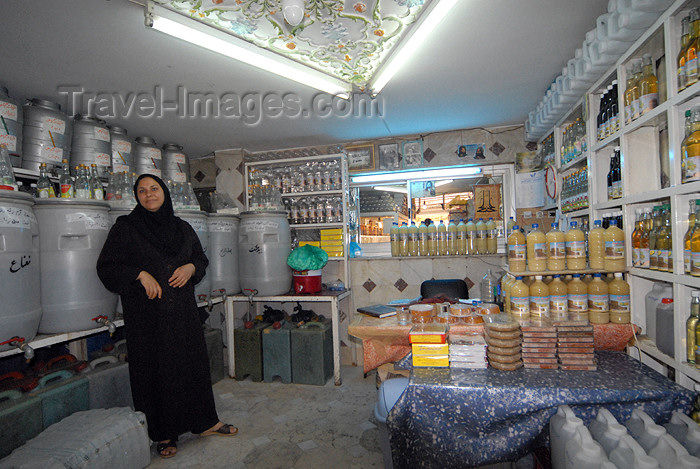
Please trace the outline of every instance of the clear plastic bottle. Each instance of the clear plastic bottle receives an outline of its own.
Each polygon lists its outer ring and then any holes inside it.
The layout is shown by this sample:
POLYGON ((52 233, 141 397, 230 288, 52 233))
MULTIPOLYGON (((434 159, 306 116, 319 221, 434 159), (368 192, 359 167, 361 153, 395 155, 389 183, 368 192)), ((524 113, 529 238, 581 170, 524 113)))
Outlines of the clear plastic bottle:
POLYGON ((514 225, 513 229, 507 241, 508 249, 508 265, 511 272, 523 272, 526 268, 526 240, 524 235, 520 231, 518 225, 514 225))
POLYGON ((436 256, 439 254, 438 247, 438 240, 437 227, 433 221, 428 227, 427 237, 428 235, 428 250, 430 256, 436 256))
POLYGON ((467 244, 466 225, 461 218, 457 228, 457 246, 459 255, 467 255, 467 244))
POLYGON ((406 222, 402 222, 401 226, 399 228, 399 237, 400 247, 399 252, 400 256, 405 257, 409 256, 409 234, 407 224, 406 222))
POLYGON ((586 257, 585 234, 578 228, 578 224, 575 220, 570 223, 570 229, 566 233, 566 262, 568 270, 584 270, 586 267, 586 257))
POLYGON ((596 270, 601 270, 605 268, 605 240, 604 238, 606 230, 602 226, 602 220, 594 220, 594 228, 589 233, 588 241, 589 241, 588 247, 589 261, 590 268, 596 270))
POLYGON ((443 256, 447 255, 447 231, 445 226, 443 220, 439 220, 441 221, 437 227, 437 243, 438 255, 443 256))
POLYGON ((458 255, 458 247, 457 226, 452 219, 450 220, 447 227, 447 250, 449 255, 458 255))
POLYGON ((40 174, 37 184, 38 198, 50 198, 50 191, 52 184, 48 176, 47 163, 40 163, 40 174))
POLYGON ((580 274, 573 274, 573 279, 567 284, 568 310, 571 315, 575 315, 579 318, 583 318, 584 314, 587 318, 588 308, 588 290, 586 284, 581 281, 580 274))
POLYGON ((396 257, 400 256, 400 246, 399 231, 399 227, 397 222, 393 222, 392 227, 390 231, 391 251, 392 257, 396 257))
POLYGON ((477 254, 476 241, 476 225, 470 217, 465 227, 467 246, 467 254, 472 255, 477 254))
POLYGON ((481 301, 487 303, 494 303, 496 298, 494 292, 495 289, 498 284, 498 280, 494 274, 493 276, 492 270, 488 268, 487 273, 481 280, 480 287, 481 301))
POLYGON ((483 220, 483 218, 479 218, 478 222, 475 224, 476 234, 476 254, 487 254, 487 240, 486 225, 483 220))
POLYGON ((515 281, 510 288, 510 313, 515 316, 522 318, 526 318, 529 317, 529 288, 523 281, 523 276, 517 276, 515 281))
POLYGON ((414 257, 419 255, 419 237, 418 228, 413 220, 408 230, 408 252, 409 256, 413 256, 414 257))
POLYGON ((547 269, 551 271, 561 271, 566 269, 566 237, 564 233, 559 230, 559 224, 555 222, 551 224, 551 229, 545 235, 547 254, 547 269))
POLYGON ((612 272, 621 271, 625 270, 625 250, 624 233, 621 229, 617 227, 617 222, 614 218, 610 220, 609 225, 604 234, 605 249, 604 266, 605 270, 612 272))
POLYGON ((550 314, 550 289, 542 280, 542 276, 536 275, 533 283, 529 287, 529 305, 530 317, 541 319, 549 318, 550 314))
POLYGON ((497 235, 496 224, 492 216, 486 223, 487 249, 487 254, 497 254, 497 235))
POLYGON ((611 322, 616 323, 625 324, 630 322, 630 288, 628 283, 623 278, 623 274, 620 272, 614 272, 614 279, 608 284, 610 319, 611 322))
POLYGON ((559 274, 555 274, 548 286, 549 287, 550 315, 553 319, 563 319, 568 312, 568 298, 567 285, 562 282, 559 274))
POLYGON ((696 290, 691 291, 690 314, 686 322, 686 351, 687 361, 690 363, 695 364, 695 357, 697 345, 696 342, 696 329, 697 325, 700 320, 700 291, 696 290))
POLYGON ((546 237, 543 232, 539 230, 539 225, 536 223, 532 225, 532 229, 526 238, 527 250, 527 260, 528 270, 532 272, 540 272, 547 269, 547 260, 546 237))
POLYGON ((509 217, 509 219, 506 226, 506 238, 509 236, 513 229, 513 228, 516 224, 513 217, 509 217))
POLYGON ((590 283, 588 283, 588 299, 589 321, 596 324, 603 324, 608 323, 610 319, 609 304, 609 289, 608 284, 603 281, 600 273, 595 273, 590 283))
POLYGON ((422 220, 418 228, 419 244, 419 256, 429 256, 428 239, 428 228, 422 220))

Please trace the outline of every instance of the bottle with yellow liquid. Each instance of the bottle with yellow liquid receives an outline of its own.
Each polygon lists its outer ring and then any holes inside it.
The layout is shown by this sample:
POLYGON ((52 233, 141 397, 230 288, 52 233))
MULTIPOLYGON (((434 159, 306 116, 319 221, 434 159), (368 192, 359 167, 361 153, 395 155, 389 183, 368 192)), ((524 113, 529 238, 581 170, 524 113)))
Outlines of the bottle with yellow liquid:
POLYGON ((428 241, 428 228, 422 220, 418 228, 419 246, 419 256, 429 256, 428 241))
POLYGON ((562 282, 559 274, 555 274, 552 280, 549 284, 550 315, 552 319, 564 319, 568 311, 568 298, 567 285, 563 282, 562 282))
POLYGON ((586 267, 586 257, 585 236, 582 230, 578 229, 578 224, 575 220, 570 223, 570 228, 566 235, 566 264, 568 270, 584 270, 586 267))
POLYGON ((551 271, 561 271, 566 269, 566 236, 563 232, 559 230, 559 225, 556 221, 551 224, 551 229, 546 233, 545 238, 547 253, 547 269, 551 271))
POLYGON ((527 258, 528 270, 532 272, 540 272, 546 270, 547 264, 546 237, 543 232, 539 230, 539 225, 536 223, 532 225, 532 231, 526 236, 527 252, 527 258))
POLYGON ((623 274, 620 272, 614 272, 614 278, 608 285, 609 298, 610 320, 611 322, 616 323, 625 324, 630 322, 630 290, 629 285, 623 278, 623 274))
POLYGON ((399 256, 405 257, 409 255, 409 238, 408 227, 406 222, 402 222, 401 226, 399 228, 399 235, 400 245, 399 256))
POLYGON ((662 206, 654 206, 652 213, 652 228, 649 234, 649 268, 652 270, 658 270, 658 255, 656 249, 656 243, 659 231, 660 231, 662 223, 662 206))
POLYGON ((640 90, 641 116, 652 110, 658 106, 658 81, 654 72, 654 68, 651 55, 647 53, 643 55, 643 74, 640 83, 640 90))
POLYGON ((684 137, 681 142, 680 150, 681 160, 681 177, 682 183, 685 183, 686 175, 686 168, 687 148, 687 143, 688 139, 692 132, 692 112, 689 108, 685 113, 684 137))
POLYGON ((509 314, 510 310, 510 289, 515 279, 511 274, 507 274, 503 276, 501 283, 501 287, 504 294, 504 311, 509 314))
POLYGON ((393 222, 390 232, 391 249, 391 253, 392 257, 396 257, 400 256, 400 248, 399 231, 398 222, 393 222))
POLYGON ((568 308, 569 314, 576 317, 576 319, 580 319, 587 318, 588 308, 588 292, 587 285, 581 281, 580 274, 573 274, 573 278, 567 285, 568 308))
POLYGON ((428 230, 427 234, 428 238, 428 251, 430 256, 437 256, 439 252, 438 249, 438 240, 437 227, 433 221, 427 228, 428 230))
POLYGON ((477 254, 476 241, 476 225, 470 217, 465 227, 467 244, 467 254, 472 255, 477 254))
POLYGON ((458 240, 457 233, 458 235, 457 226, 452 219, 450 220, 447 229, 447 250, 449 255, 458 255, 458 240))
POLYGON ((685 274, 691 274, 692 268, 692 248, 691 244, 693 235, 700 227, 700 198, 693 201, 691 200, 691 206, 694 207, 693 213, 689 214, 689 226, 684 238, 684 270, 685 274))
POLYGON ((690 16, 685 16, 681 22, 681 43, 679 52, 676 59, 678 92, 682 91, 686 86, 685 65, 687 48, 690 41, 690 16))
POLYGON ((626 66, 626 88, 624 94, 624 105, 625 123, 626 125, 632 122, 632 117, 634 113, 633 102, 633 96, 634 78, 633 69, 631 65, 626 66))
POLYGON ((669 272, 673 272, 673 249, 671 228, 670 215, 670 204, 664 204, 662 226, 657 237, 657 269, 660 271, 669 272))
POLYGON ((529 317, 529 288, 523 281, 523 276, 517 276, 515 281, 510 288, 510 313, 515 316, 521 318, 525 318, 529 317))
POLYGON ((696 351, 697 347, 696 336, 696 330, 698 322, 700 322, 700 291, 696 290, 691 291, 690 314, 686 322, 686 349, 687 361, 690 363, 695 364, 696 351))
POLYGON ((683 183, 691 182, 700 180, 700 106, 694 106, 691 110, 692 114, 691 131, 690 135, 685 140, 685 151, 682 156, 682 165, 685 169, 682 179, 683 183))
POLYGON ((700 35, 700 10, 697 8, 693 8, 690 13, 690 23, 691 30, 689 43, 686 49, 685 64, 685 86, 688 87, 692 85, 698 81, 699 72, 698 61, 698 38, 700 35))
POLYGON ((602 280, 600 273, 595 273, 587 288, 588 298, 589 322, 596 324, 604 324, 608 323, 610 319, 609 304, 609 287, 607 283, 602 280))
POLYGON ((476 254, 487 254, 486 226, 483 220, 483 218, 479 218, 478 222, 475 224, 476 240, 476 254))
POLYGON ((409 256, 414 256, 414 257, 419 255, 419 237, 418 228, 413 220, 408 228, 409 240, 408 252, 409 256))
POLYGON ((641 116, 640 84, 642 77, 642 64, 641 60, 634 60, 633 62, 632 69, 633 77, 631 95, 632 102, 631 103, 631 109, 632 113, 631 120, 635 120, 641 116))
POLYGON ((604 237, 605 248, 604 267, 606 271, 613 272, 625 270, 625 266, 626 262, 625 257, 625 250, 624 233, 617 225, 617 221, 613 217, 609 223, 609 227, 605 230, 604 237))
POLYGON ((437 239, 438 255, 443 256, 447 255, 447 231, 445 226, 443 220, 439 220, 441 221, 437 227, 437 239))
MULTIPOLYGON (((508 256, 508 267, 511 272, 523 272, 526 268, 526 238, 520 231, 518 225, 514 225, 513 229, 507 240, 508 256)), ((700 246, 700 239, 698 245, 700 246)))
POLYGON ((550 314, 550 289, 542 280, 542 276, 538 275, 534 277, 534 282, 529 287, 529 307, 530 317, 540 319, 549 318, 550 314))
POLYGON ((467 244, 466 225, 461 218, 457 228, 457 247, 459 255, 467 255, 467 244))
MULTIPOLYGON (((643 209, 637 208, 635 211, 635 227, 633 231, 631 236, 632 254, 632 267, 639 267, 640 251, 641 243, 641 239, 643 231, 643 209)), ((589 235, 589 247, 590 245, 590 233, 589 235)))
POLYGON ((606 230, 602 226, 602 220, 594 220, 594 228, 589 232, 588 239, 588 247, 589 265, 591 269, 598 270, 604 269, 605 265, 604 261, 605 255, 605 242, 604 237, 606 230))
POLYGON ((509 217, 509 220, 507 221, 506 228, 506 233, 505 231, 506 240, 510 233, 512 232, 513 228, 516 224, 516 223, 513 217, 509 217))
POLYGON ((496 224, 492 216, 486 223, 487 243, 487 254, 497 254, 497 233, 496 224))
POLYGON ((646 207, 644 210, 643 220, 642 218, 643 229, 640 240, 639 255, 639 267, 641 268, 650 269, 650 257, 649 240, 652 224, 652 212, 650 207, 646 207))

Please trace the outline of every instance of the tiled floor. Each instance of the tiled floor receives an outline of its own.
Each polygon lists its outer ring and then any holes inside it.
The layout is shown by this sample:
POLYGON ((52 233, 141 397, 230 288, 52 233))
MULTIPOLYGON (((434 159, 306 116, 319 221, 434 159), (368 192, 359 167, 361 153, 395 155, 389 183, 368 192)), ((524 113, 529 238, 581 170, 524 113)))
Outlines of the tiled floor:
POLYGON ((194 436, 190 434, 181 436, 177 456, 166 460, 160 459, 153 448, 150 468, 165 468, 288 469, 368 469, 384 467, 378 439, 380 434, 373 422, 373 410, 377 394, 374 374, 364 379, 361 367, 344 366, 341 373, 343 385, 335 387, 331 378, 325 386, 283 384, 277 380, 271 383, 255 383, 249 379, 238 381, 226 378, 214 385, 214 393, 220 418, 239 427, 239 435, 229 438, 194 436))

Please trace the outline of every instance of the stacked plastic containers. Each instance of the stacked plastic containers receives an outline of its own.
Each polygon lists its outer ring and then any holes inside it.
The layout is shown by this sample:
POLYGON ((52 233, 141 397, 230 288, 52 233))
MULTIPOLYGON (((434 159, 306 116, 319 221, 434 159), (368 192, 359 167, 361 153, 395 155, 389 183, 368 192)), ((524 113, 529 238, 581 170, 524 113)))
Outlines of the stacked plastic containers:
POLYGON ((0 144, 4 144, 9 152, 12 167, 19 167, 21 163, 23 114, 22 109, 18 102, 10 97, 7 88, 0 84, 0 144))

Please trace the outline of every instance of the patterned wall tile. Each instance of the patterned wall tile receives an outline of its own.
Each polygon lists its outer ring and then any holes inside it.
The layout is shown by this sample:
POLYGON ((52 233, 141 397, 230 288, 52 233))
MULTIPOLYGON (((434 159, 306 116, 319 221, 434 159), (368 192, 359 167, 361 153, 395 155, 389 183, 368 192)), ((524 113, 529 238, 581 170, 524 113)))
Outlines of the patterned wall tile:
POLYGON ((367 279, 362 285, 363 288, 365 288, 365 290, 371 293, 375 288, 377 286, 371 279, 367 279))
POLYGON ((394 283, 394 287, 401 292, 403 292, 408 286, 408 285, 405 280, 401 278, 394 283))

